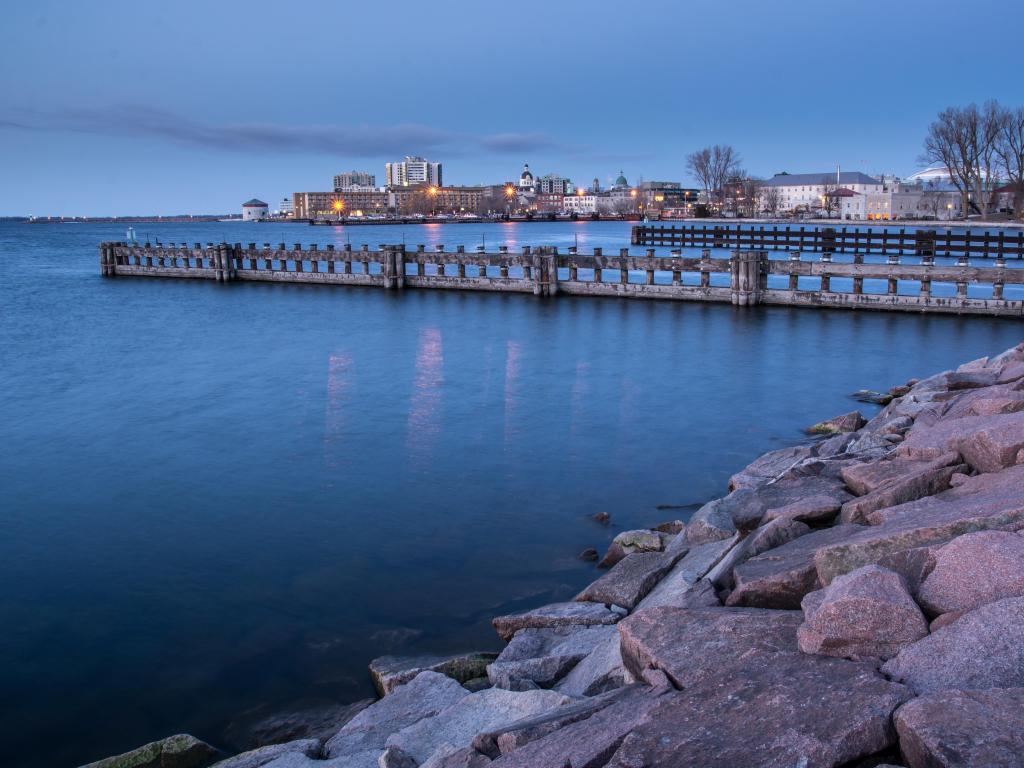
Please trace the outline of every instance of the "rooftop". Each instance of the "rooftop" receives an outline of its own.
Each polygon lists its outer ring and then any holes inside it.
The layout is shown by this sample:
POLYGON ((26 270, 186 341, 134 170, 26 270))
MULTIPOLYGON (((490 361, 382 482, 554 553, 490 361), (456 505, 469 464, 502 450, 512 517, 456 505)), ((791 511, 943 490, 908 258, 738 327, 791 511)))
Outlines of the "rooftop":
MULTIPOLYGON (((836 173, 827 171, 820 173, 794 174, 778 174, 763 182, 763 186, 775 187, 782 186, 810 186, 819 185, 825 182, 830 183, 836 181, 836 173)), ((838 183, 842 185, 859 184, 866 184, 879 185, 880 181, 861 172, 841 172, 838 176, 838 183)))

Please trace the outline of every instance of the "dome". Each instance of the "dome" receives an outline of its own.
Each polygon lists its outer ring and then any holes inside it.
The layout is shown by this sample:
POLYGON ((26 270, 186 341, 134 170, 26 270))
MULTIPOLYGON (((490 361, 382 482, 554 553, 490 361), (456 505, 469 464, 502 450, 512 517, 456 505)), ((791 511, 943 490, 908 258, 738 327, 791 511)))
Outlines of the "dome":
POLYGON ((528 164, 524 164, 524 169, 520 177, 521 181, 528 181, 532 182, 534 177, 533 176, 529 169, 528 164))
POLYGON ((616 179, 614 183, 616 187, 624 187, 628 186, 628 181, 623 174, 623 173, 620 169, 620 175, 616 179))

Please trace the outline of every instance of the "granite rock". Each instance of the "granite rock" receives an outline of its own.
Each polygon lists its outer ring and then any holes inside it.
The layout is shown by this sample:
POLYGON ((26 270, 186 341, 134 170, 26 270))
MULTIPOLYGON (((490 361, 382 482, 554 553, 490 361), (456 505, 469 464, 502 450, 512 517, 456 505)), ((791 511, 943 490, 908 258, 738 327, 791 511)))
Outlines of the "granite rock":
POLYGON ((398 656, 385 656, 374 659, 369 666, 369 671, 379 694, 383 696, 389 694, 398 686, 408 682, 424 671, 431 671, 446 675, 460 683, 485 675, 487 666, 498 656, 494 653, 470 653, 457 655, 430 655, 410 657, 398 656))
POLYGON ((537 629, 525 629, 518 631, 496 660, 487 667, 488 678, 494 686, 511 690, 519 690, 535 687, 550 688, 607 638, 618 636, 614 625, 596 625, 592 626, 566 626, 537 629))
POLYGON ((595 696, 635 682, 635 678, 625 667, 621 655, 619 634, 615 632, 599 642, 589 654, 575 665, 571 670, 555 687, 557 691, 573 697, 595 696))
POLYGON ((876 657, 888 660, 903 648, 928 634, 928 623, 909 592, 903 578, 896 573, 872 564, 835 579, 827 588, 810 593, 803 598, 804 621, 797 633, 799 646, 802 652, 847 658, 876 657))
POLYGON ((551 604, 517 614, 502 616, 492 619, 492 624, 500 637, 508 642, 519 629, 535 628, 548 628, 566 626, 610 625, 615 623, 626 614, 625 610, 616 606, 608 607, 602 603, 594 603, 572 601, 551 604))
POLYGON ((630 555, 618 563, 607 573, 584 589, 575 599, 578 601, 603 603, 620 606, 632 610, 673 566, 678 558, 675 554, 667 553, 638 553, 630 555))
POLYGON ((215 763, 213 768, 261 768, 283 755, 294 753, 300 754, 311 758, 319 758, 321 752, 322 744, 319 739, 302 739, 294 741, 274 744, 257 748, 215 763))
POLYGON ((628 555, 638 552, 660 552, 664 549, 666 540, 672 538, 667 534, 646 529, 636 529, 622 532, 615 536, 604 556, 599 563, 599 567, 610 567, 623 559, 628 555))
POLYGON ((637 610, 661 606, 682 607, 699 607, 703 604, 717 604, 718 600, 709 584, 703 579, 731 548, 736 543, 734 539, 723 541, 717 541, 693 547, 658 583, 638 604, 637 610))
POLYGON ((905 704, 895 712, 894 721, 903 755, 911 768, 990 768, 1024 766, 1024 687, 979 691, 948 691, 919 697, 905 704))
POLYGON ((756 488, 780 477, 792 468, 804 460, 816 455, 816 446, 803 445, 780 449, 764 454, 752 462, 742 470, 731 477, 729 483, 729 490, 733 491, 742 488, 756 488))
POLYGON ((145 745, 123 754, 102 759, 88 764, 81 768, 204 768, 212 764, 221 756, 218 750, 188 734, 178 734, 145 745))
POLYGON ((980 472, 997 472, 1015 464, 1018 452, 1024 447, 1024 411, 990 416, 974 416, 940 421, 930 427, 922 429, 916 427, 909 432, 907 438, 898 448, 899 454, 910 458, 931 459, 951 451, 957 451, 970 466, 980 472))
POLYGON ((1024 686, 1024 602, 1024 598, 1007 598, 978 608, 961 616, 955 621, 905 648, 881 668, 892 678, 905 683, 919 694, 950 690, 976 690, 1024 686))
POLYGON ((1007 531, 981 531, 960 536, 938 549, 934 555, 935 565, 918 591, 918 601, 932 615, 967 611, 1004 598, 1024 596, 1024 537, 1007 531))
POLYGON ((833 435, 841 433, 848 433, 857 431, 866 423, 859 411, 855 410, 847 413, 815 424, 807 429, 810 434, 820 434, 833 435))

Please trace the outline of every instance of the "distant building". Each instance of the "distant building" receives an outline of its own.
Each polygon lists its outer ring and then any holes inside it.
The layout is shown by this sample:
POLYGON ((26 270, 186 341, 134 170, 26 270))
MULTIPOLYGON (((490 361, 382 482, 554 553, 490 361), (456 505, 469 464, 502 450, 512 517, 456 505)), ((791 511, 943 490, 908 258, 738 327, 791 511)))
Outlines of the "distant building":
POLYGON ((281 200, 279 212, 282 216, 291 216, 294 210, 293 205, 293 199, 286 197, 281 200))
POLYGON ((566 195, 571 194, 574 190, 571 180, 558 175, 549 173, 541 177, 537 182, 536 188, 538 193, 545 194, 559 194, 566 195))
POLYGON ((353 170, 353 171, 341 173, 334 176, 334 191, 339 192, 354 189, 359 189, 372 188, 376 187, 376 176, 367 172, 353 170))
POLYGON ((597 212, 597 196, 593 193, 585 193, 583 194, 573 194, 565 195, 562 199, 563 210, 565 213, 590 214, 597 212))
POLYGON ((402 214, 461 213, 475 212, 480 208, 482 199, 491 193, 491 188, 483 186, 440 187, 433 185, 422 184, 417 186, 393 189, 388 192, 388 203, 390 208, 402 214))
POLYGON ((386 191, 374 188, 364 189, 351 189, 341 192, 295 192, 292 199, 293 217, 299 219, 344 217, 386 212, 388 205, 388 195, 386 191))
POLYGON ((629 188, 628 181, 624 175, 623 171, 620 170, 620 174, 613 183, 613 189, 618 189, 629 188))
POLYGON ((855 194, 881 193, 885 190, 881 181, 860 172, 824 172, 807 174, 779 174, 761 183, 763 188, 774 188, 778 190, 778 211, 783 212, 790 212, 798 210, 819 211, 823 206, 825 194, 838 186, 849 190, 855 194))
POLYGON ((529 168, 528 164, 524 164, 523 170, 517 184, 517 191, 521 194, 533 194, 536 190, 536 183, 533 175, 529 168))
POLYGON ((560 193, 539 193, 534 197, 533 206, 536 212, 541 213, 559 213, 563 212, 563 201, 565 196, 560 193))
POLYGON ((269 207, 267 203, 254 198, 242 204, 242 221, 254 221, 267 219, 269 215, 269 207))
POLYGON ((430 162, 419 156, 407 156, 403 161, 386 163, 386 183, 389 188, 394 188, 414 186, 422 184, 437 186, 442 186, 442 163, 430 162))

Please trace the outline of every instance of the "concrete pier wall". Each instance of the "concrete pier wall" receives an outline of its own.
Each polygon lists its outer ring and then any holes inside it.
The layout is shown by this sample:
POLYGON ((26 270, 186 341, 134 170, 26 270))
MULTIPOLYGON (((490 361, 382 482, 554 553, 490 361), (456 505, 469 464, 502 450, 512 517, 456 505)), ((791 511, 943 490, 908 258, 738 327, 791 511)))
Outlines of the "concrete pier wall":
POLYGON ((972 266, 965 256, 954 266, 935 266, 933 256, 888 256, 886 264, 865 264, 860 256, 851 263, 835 263, 831 253, 823 253, 814 261, 803 260, 797 251, 787 259, 768 259, 768 251, 736 250, 727 258, 712 258, 710 249, 704 249, 700 258, 680 256, 660 257, 650 248, 642 257, 621 249, 617 255, 607 255, 599 248, 588 254, 559 254, 557 247, 522 248, 518 253, 501 246, 496 253, 468 252, 461 246, 452 251, 439 246, 429 252, 423 245, 412 252, 402 245, 338 249, 264 244, 200 244, 130 245, 123 243, 100 244, 100 273, 106 277, 122 276, 209 279, 225 283, 247 281, 369 286, 391 290, 428 289, 530 293, 540 296, 598 296, 730 303, 737 306, 777 305, 1023 317, 1024 301, 1003 298, 1005 284, 1024 284, 1024 269, 1008 269, 1002 257, 985 267, 972 266), (934 284, 953 285, 954 296, 933 296, 934 284), (864 292, 864 280, 884 282, 885 292, 864 292), (835 291, 834 278, 852 281, 852 291, 835 291), (984 297, 968 296, 968 289, 980 287, 984 297), (785 282, 786 288, 768 287, 773 283, 785 282), (908 282, 916 286, 912 295, 906 290, 908 282))

